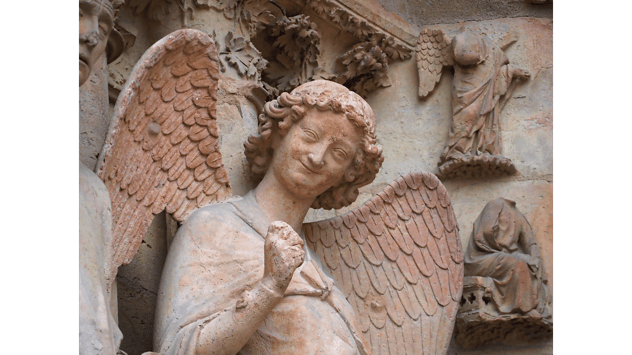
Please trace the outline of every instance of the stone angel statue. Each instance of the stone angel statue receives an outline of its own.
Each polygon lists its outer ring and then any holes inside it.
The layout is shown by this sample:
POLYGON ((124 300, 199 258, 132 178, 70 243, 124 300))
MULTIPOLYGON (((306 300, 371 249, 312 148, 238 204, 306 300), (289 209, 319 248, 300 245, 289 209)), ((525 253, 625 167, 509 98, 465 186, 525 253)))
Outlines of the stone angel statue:
POLYGON ((120 265, 129 263, 138 250, 146 231, 155 215, 165 210, 180 222, 194 209, 214 201, 221 200, 231 195, 230 184, 218 148, 218 131, 215 105, 219 71, 218 54, 212 39, 201 31, 187 29, 176 31, 159 41, 147 50, 135 66, 115 106, 114 114, 107 138, 97 166, 98 174, 108 189, 112 205, 113 243, 113 255, 108 275, 113 280, 120 265))
MULTIPOLYGON (((115 311, 110 302, 112 281, 108 279, 112 241, 111 218, 111 207, 107 189, 97 175, 84 164, 80 162, 79 173, 79 353, 83 355, 102 354, 113 355, 117 353, 122 335, 114 317, 115 311)), ((88 81, 93 68, 104 53, 108 54, 108 61, 113 60, 118 54, 111 50, 115 31, 114 23, 121 1, 79 0, 79 87, 83 86, 88 81)))
POLYGON ((254 177, 262 181, 243 197, 232 197, 219 149, 215 107, 218 78, 218 55, 212 39, 202 32, 187 29, 174 32, 151 47, 136 65, 116 105, 113 121, 99 166, 99 176, 103 179, 111 197, 114 225, 114 266, 130 261, 154 215, 164 210, 183 222, 171 244, 162 274, 155 319, 154 350, 162 354, 444 354, 450 341, 462 288, 463 258, 456 219, 447 192, 435 175, 422 173, 409 174, 393 182, 363 206, 333 219, 303 224, 309 208, 342 208, 356 201, 359 187, 372 183, 384 159, 375 134, 375 117, 369 105, 359 96, 338 83, 321 80, 306 83, 264 105, 257 132, 245 141, 245 154, 254 177))
POLYGON ((500 113, 513 91, 517 79, 529 79, 530 75, 526 70, 515 67, 509 61, 503 50, 516 40, 505 41, 499 46, 487 37, 471 31, 463 30, 451 39, 442 30, 424 29, 420 35, 417 47, 417 61, 419 80, 419 97, 427 97, 441 77, 443 66, 454 66, 454 76, 452 88, 452 121, 448 139, 439 161, 439 177, 444 178, 473 177, 489 177, 514 174, 517 170, 510 159, 502 156, 500 113))

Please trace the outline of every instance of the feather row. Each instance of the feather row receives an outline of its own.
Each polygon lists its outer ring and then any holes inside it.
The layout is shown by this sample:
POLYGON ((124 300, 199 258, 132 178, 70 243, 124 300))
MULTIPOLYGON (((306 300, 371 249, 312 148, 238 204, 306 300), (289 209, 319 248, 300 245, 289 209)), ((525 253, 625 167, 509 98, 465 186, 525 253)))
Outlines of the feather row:
POLYGON ((115 274, 118 266, 129 262, 137 251, 145 232, 155 215, 164 210, 172 214, 176 220, 182 221, 192 210, 230 194, 230 185, 218 148, 218 136, 215 105, 219 67, 216 48, 207 34, 194 30, 187 29, 174 32, 157 43, 146 52, 139 65, 130 76, 129 84, 119 99, 117 125, 108 138, 109 144, 99 175, 104 181, 110 193, 114 226, 113 240, 114 252, 111 274, 115 274))
POLYGON ((373 198, 355 210, 329 220, 306 224, 304 228, 308 243, 324 261, 357 314, 365 315, 367 323, 363 323, 362 330, 370 341, 375 352, 384 350, 389 354, 403 354, 415 351, 426 353, 439 345, 444 348, 445 336, 437 333, 437 321, 431 320, 451 316, 445 310, 449 307, 455 307, 461 296, 463 268, 463 255, 453 210, 447 192, 439 180, 430 174, 418 173, 406 175, 394 181, 373 198), (401 342, 417 333, 420 342, 401 342), (400 346, 391 349, 392 341, 400 346), (422 323, 426 324, 427 329, 423 329, 422 323))

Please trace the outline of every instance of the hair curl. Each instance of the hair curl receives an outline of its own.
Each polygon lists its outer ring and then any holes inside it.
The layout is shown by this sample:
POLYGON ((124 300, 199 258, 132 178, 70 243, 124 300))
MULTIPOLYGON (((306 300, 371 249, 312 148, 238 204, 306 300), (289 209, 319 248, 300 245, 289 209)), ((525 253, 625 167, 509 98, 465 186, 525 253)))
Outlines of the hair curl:
POLYGON ((277 129, 281 136, 285 136, 291 126, 303 118, 309 109, 316 109, 320 111, 331 111, 344 114, 352 123, 363 130, 364 136, 361 142, 362 150, 356 155, 351 167, 345 174, 345 181, 328 189, 317 197, 311 207, 327 209, 338 209, 349 205, 355 201, 359 193, 358 188, 371 183, 375 178, 383 162, 382 148, 377 142, 375 134, 375 119, 372 109, 360 96, 341 85, 330 81, 317 80, 302 85, 296 88, 290 93, 283 93, 275 100, 268 102, 264 105, 263 112, 258 118, 258 134, 251 135, 244 144, 246 156, 254 178, 260 181, 268 169, 272 158, 273 152, 271 145, 273 131, 277 129))

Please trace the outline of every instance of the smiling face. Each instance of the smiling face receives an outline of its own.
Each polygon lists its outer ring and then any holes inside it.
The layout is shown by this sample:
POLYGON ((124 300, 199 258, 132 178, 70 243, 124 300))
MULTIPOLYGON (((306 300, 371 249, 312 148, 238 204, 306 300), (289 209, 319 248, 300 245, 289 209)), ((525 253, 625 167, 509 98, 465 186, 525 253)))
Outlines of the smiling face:
POLYGON ((277 180, 283 184, 291 193, 301 198, 315 198, 328 189, 345 181, 345 175, 350 168, 360 149, 363 136, 363 131, 348 119, 344 114, 331 111, 320 111, 316 109, 309 109, 301 120, 290 127, 286 135, 277 139, 274 145, 274 152, 271 163, 271 168, 277 180))
POLYGON ((114 11, 110 0, 79 0, 79 7, 79 81, 80 87, 87 80, 92 69, 97 60, 105 50, 108 37, 113 27, 114 11))

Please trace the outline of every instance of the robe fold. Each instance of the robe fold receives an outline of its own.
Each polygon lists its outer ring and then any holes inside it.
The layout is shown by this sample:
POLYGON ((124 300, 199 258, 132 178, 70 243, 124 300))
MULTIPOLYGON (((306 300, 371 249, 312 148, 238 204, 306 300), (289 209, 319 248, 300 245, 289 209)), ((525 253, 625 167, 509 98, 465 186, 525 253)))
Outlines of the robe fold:
POLYGON ((526 313, 535 308, 544 317, 548 298, 546 286, 543 282, 544 276, 539 255, 532 255, 532 247, 537 248, 535 239, 532 234, 531 227, 525 218, 515 207, 515 202, 499 198, 488 203, 475 222, 471 238, 465 254, 464 271, 464 276, 478 276, 493 278, 492 297, 500 312, 505 314, 512 313, 526 313))
POLYGON ((455 65, 452 93, 453 116, 448 140, 440 158, 440 164, 458 155, 478 155, 486 153, 492 155, 501 155, 502 147, 500 133, 500 111, 499 100, 507 91, 511 77, 508 72, 508 60, 503 51, 492 42, 489 38, 483 37, 483 41, 486 59, 480 64, 469 66, 463 66, 455 65))
MULTIPOLYGON (((164 355, 194 355, 200 331, 222 313, 234 311, 236 302, 246 290, 250 289, 263 278, 264 264, 264 244, 269 222, 259 207, 252 191, 244 197, 230 202, 207 206, 195 211, 180 228, 170 248, 163 272, 158 297, 154 336, 154 350, 164 355)), ((332 277, 323 267, 316 254, 305 245, 305 261, 295 272, 282 300, 277 304, 238 354, 329 354, 358 355, 371 354, 359 328, 355 322, 354 312, 342 293, 335 285, 332 277)))
POLYGON ((81 355, 115 355, 122 339, 122 334, 113 316, 110 301, 111 294, 108 290, 108 282, 106 277, 109 273, 112 254, 112 221, 109 194, 104 184, 97 175, 84 165, 80 163, 79 190, 79 334, 79 346, 81 355))

